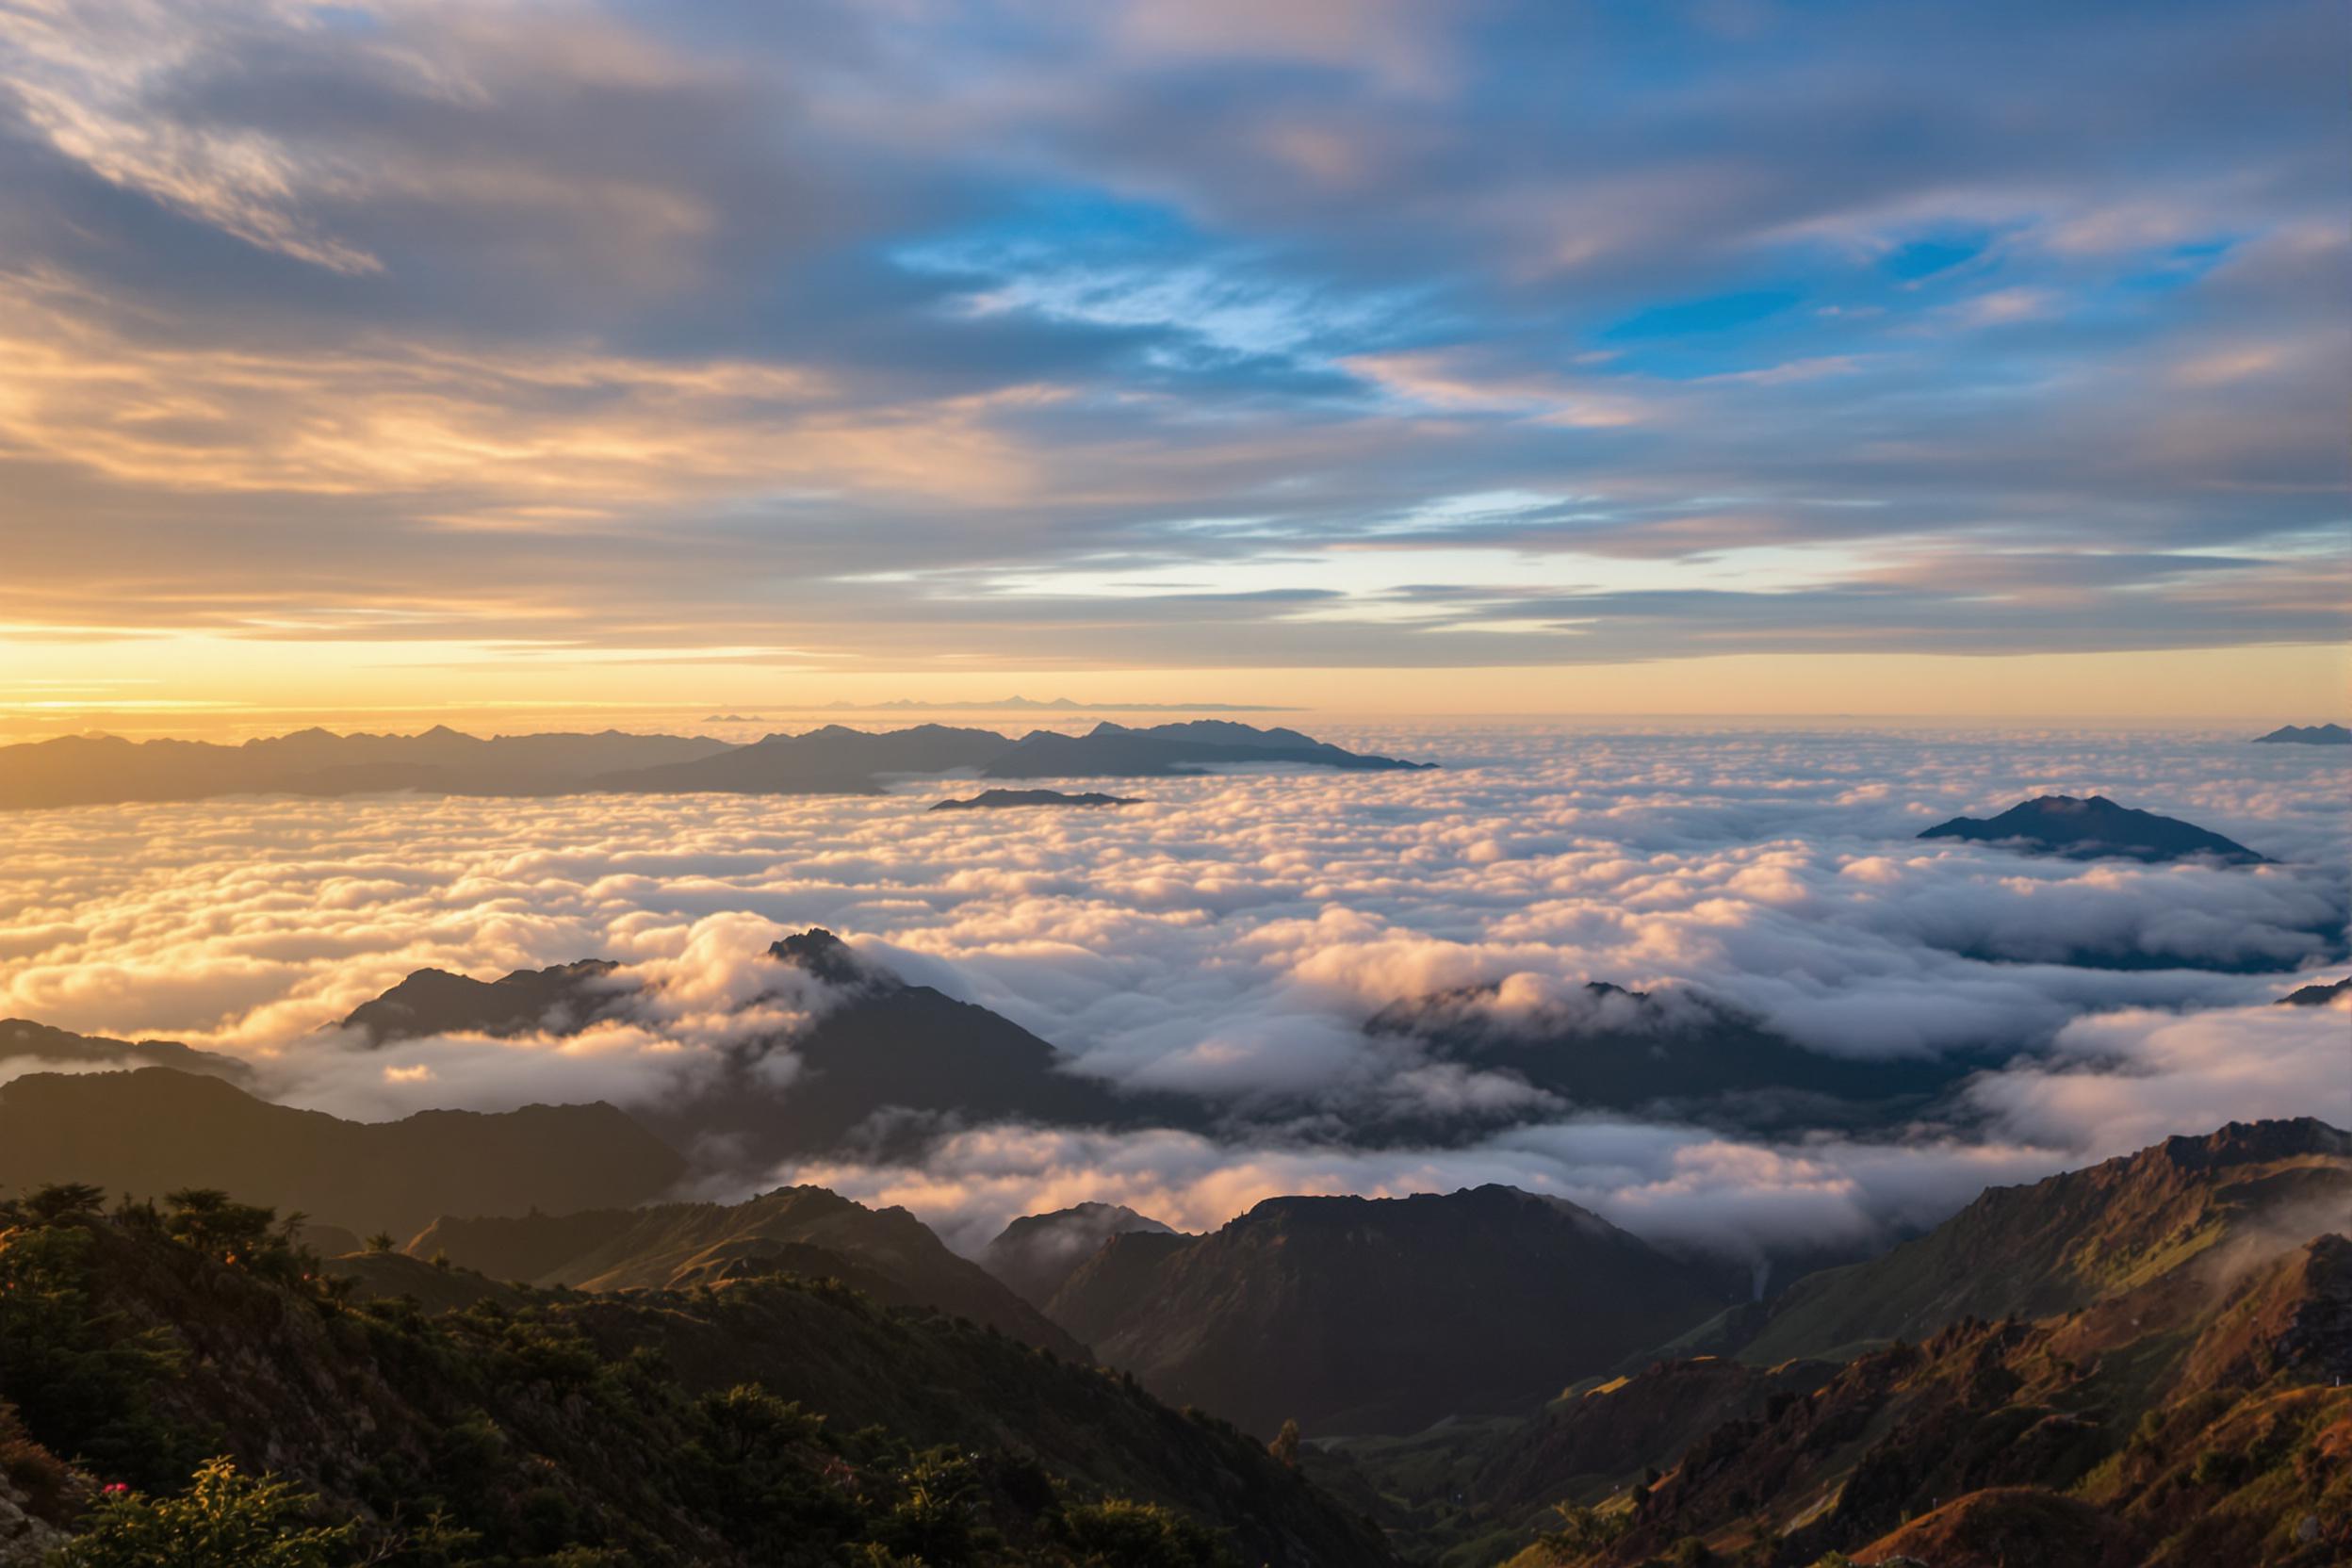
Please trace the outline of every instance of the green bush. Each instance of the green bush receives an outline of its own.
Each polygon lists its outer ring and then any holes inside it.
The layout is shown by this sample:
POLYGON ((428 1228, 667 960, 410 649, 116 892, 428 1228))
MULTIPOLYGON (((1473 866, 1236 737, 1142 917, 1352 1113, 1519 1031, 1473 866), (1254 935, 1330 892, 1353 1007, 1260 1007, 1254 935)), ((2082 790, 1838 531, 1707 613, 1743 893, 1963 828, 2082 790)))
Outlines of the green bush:
POLYGON ((355 1526, 317 1527, 309 1523, 317 1500, 289 1484, 271 1478, 242 1477, 227 1458, 217 1458, 201 1466, 185 1494, 158 1498, 133 1492, 119 1493, 100 1504, 76 1540, 50 1555, 47 1568, 340 1568, 353 1554, 355 1526))

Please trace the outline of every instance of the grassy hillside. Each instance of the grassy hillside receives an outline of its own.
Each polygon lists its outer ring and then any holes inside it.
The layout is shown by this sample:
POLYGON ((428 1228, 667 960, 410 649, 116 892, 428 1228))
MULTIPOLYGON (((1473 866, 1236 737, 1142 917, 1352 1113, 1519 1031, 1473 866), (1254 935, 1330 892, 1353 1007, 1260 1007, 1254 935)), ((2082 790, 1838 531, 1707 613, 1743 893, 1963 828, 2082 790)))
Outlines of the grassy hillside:
POLYGON ((1863 1345, 1923 1336, 1962 1318, 2035 1317, 2069 1311, 2174 1270, 2208 1250, 2290 1245, 2352 1214, 2352 1135, 2309 1119, 2227 1127, 2205 1138, 2176 1137, 2132 1155, 2027 1185, 1989 1189, 1952 1219, 1879 1259, 1800 1280, 1775 1305, 1772 1319, 1740 1353, 1754 1364, 1849 1352, 1863 1345))

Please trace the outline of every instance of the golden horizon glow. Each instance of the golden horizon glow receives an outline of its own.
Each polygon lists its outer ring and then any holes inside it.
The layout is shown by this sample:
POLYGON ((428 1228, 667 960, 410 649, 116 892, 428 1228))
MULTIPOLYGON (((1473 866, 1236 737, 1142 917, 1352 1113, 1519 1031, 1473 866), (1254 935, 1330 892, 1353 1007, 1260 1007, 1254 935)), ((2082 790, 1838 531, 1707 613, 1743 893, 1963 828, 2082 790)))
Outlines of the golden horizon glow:
MULTIPOLYGON (((276 641, 171 633, 100 642, 0 639, 0 739, 32 739, 92 729, 134 735, 247 736, 317 725, 335 729, 425 727, 433 722, 533 729, 593 726, 692 727, 700 714, 803 715, 836 707, 912 701, 971 711, 1009 697, 1086 704, 1246 705, 1348 718, 1524 716, 1638 719, 1831 718, 2259 727, 2341 718, 2352 694, 2352 651, 2339 645, 2058 655, 1756 654, 1599 665, 1326 669, 842 668, 829 661, 781 662, 746 650, 573 650, 501 656, 474 645, 276 641)), ((884 711, 842 716, 865 727, 894 721, 884 711)))

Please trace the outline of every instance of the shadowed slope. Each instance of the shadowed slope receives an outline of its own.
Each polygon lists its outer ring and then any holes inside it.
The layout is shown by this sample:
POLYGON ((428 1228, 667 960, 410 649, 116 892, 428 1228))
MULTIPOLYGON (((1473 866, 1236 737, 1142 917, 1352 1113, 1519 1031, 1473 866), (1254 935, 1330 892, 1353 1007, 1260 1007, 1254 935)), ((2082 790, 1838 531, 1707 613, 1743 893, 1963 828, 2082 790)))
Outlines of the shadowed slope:
POLYGON ((451 1262, 495 1278, 596 1291, 665 1290, 774 1273, 841 1278, 889 1306, 917 1306, 972 1319, 1075 1361, 1091 1361, 1085 1348, 977 1265, 956 1255, 904 1208, 872 1210, 817 1186, 779 1188, 738 1204, 669 1204, 555 1216, 436 1219, 405 1249, 417 1258, 445 1254, 451 1262))
POLYGON ((407 1234, 450 1209, 506 1214, 640 1201, 667 1188, 685 1168, 676 1152, 611 1104, 533 1105, 504 1113, 428 1111, 390 1123, 361 1123, 263 1102, 217 1078, 155 1068, 128 1072, 29 1075, 0 1086, 0 1192, 53 1182, 82 1182, 143 1198, 184 1187, 217 1187, 363 1233, 383 1229, 407 1234))
POLYGON ((1214 1233, 1196 1238, 1138 1232, 1115 1236, 1055 1294, 1050 1314, 1166 1398, 1213 1410, 1265 1433, 1293 1416, 1312 1432, 1411 1429, 1448 1414, 1529 1409, 1575 1378, 1719 1311, 1726 1291, 1716 1272, 1680 1264, 1576 1205, 1498 1185, 1391 1200, 1306 1197, 1267 1200, 1214 1233))

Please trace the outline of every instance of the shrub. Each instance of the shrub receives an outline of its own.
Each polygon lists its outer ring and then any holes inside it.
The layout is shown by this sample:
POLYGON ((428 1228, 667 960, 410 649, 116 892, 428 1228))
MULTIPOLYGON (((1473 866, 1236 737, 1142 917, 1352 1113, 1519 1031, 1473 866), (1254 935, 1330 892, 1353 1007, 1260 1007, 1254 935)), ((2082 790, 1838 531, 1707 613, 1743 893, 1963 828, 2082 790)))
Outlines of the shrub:
POLYGON ((185 1494, 158 1498, 129 1491, 113 1494, 93 1512, 81 1535, 48 1558, 49 1568, 336 1568, 351 1560, 355 1526, 317 1527, 308 1523, 317 1500, 290 1484, 272 1478, 242 1477, 229 1459, 217 1457, 200 1467, 185 1494))

